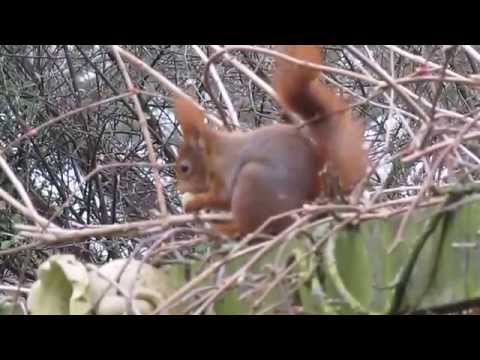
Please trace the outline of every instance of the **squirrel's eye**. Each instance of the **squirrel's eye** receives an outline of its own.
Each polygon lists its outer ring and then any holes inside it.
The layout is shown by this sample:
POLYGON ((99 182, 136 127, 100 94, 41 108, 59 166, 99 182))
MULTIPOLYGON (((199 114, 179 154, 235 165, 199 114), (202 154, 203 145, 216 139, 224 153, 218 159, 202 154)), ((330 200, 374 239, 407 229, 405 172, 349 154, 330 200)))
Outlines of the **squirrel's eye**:
POLYGON ((186 173, 190 171, 190 165, 186 162, 184 162, 180 164, 180 170, 182 173, 186 173))

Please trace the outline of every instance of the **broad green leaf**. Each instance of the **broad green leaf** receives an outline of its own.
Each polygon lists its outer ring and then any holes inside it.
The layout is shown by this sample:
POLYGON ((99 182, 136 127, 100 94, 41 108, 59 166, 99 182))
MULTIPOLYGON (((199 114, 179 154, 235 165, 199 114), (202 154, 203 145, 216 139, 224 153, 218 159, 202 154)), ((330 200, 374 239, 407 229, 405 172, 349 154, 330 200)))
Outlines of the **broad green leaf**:
POLYGON ((249 314, 250 310, 247 303, 238 299, 240 294, 238 288, 232 288, 234 289, 227 290, 223 296, 219 300, 215 302, 214 308, 217 315, 240 315, 249 314))
MULTIPOLYGON (((307 239, 303 236, 299 236, 280 243, 270 250, 247 270, 245 276, 245 280, 252 284, 261 281, 262 286, 257 286, 257 288, 249 288, 244 282, 236 286, 235 290, 230 290, 226 292, 216 302, 224 315, 229 310, 236 313, 240 311, 244 314, 254 313, 265 314, 271 314, 284 311, 282 310, 292 298, 289 292, 290 285, 283 280, 278 281, 277 276, 283 276, 279 273, 287 266, 289 260, 293 260, 295 251, 306 253, 308 247, 306 244, 307 239), (239 298, 244 292, 248 292, 248 296, 243 296, 241 301, 239 298), (270 288, 271 282, 275 282, 275 286, 270 288), (261 296, 263 301, 257 301, 261 296)), ((224 277, 234 274, 244 266, 255 255, 249 254, 238 258, 226 264, 224 277)))
MULTIPOLYGON (((394 300, 401 300, 397 310, 401 312, 431 308, 480 298, 480 250, 478 246, 478 227, 480 212, 479 201, 466 204, 450 213, 443 213, 437 216, 440 206, 428 209, 416 210, 407 224, 402 243, 391 253, 387 253, 396 233, 403 214, 389 219, 372 220, 361 223, 357 229, 341 231, 336 237, 329 239, 329 250, 325 253, 328 260, 324 269, 328 275, 321 284, 327 298, 340 304, 339 313, 388 313, 394 300), (407 280, 404 295, 400 297, 399 284, 407 272, 408 264, 412 265, 411 275, 407 280), (413 256, 418 251, 418 257, 413 256)), ((311 308, 311 301, 304 296, 305 305, 311 308)))
POLYGON ((425 247, 419 258, 418 263, 407 288, 405 303, 403 307, 418 309, 435 307, 469 300, 480 297, 480 255, 478 229, 479 231, 480 202, 475 202, 462 207, 453 213, 448 219, 446 217, 425 247), (445 232, 442 237, 441 226, 445 226, 445 232), (418 291, 415 286, 419 287, 420 284, 423 292, 418 291))
MULTIPOLYGON (((158 305, 174 292, 184 282, 183 271, 181 265, 168 265, 158 269, 148 264, 142 263, 140 261, 124 259, 117 259, 106 264, 98 268, 93 266, 89 266, 89 273, 92 304, 95 306, 95 313, 101 315, 124 314, 128 313, 128 301, 131 295, 134 309, 143 314, 148 314, 154 311, 158 305), (117 286, 112 286, 113 282, 117 286)), ((174 308, 171 313, 179 312, 179 308, 174 308)))
POLYGON ((14 240, 1 240, 0 243, 0 250, 4 250, 9 248, 16 243, 15 242, 14 240))
POLYGON ((40 266, 38 270, 38 279, 32 286, 27 302, 29 310, 32 314, 55 314, 59 315, 76 314, 87 314, 91 311, 92 307, 88 293, 89 281, 86 268, 72 255, 54 255, 42 264, 40 266))
POLYGON ((24 313, 19 303, 14 303, 12 299, 8 297, 0 296, 0 315, 23 315, 24 313))
MULTIPOLYGON (((142 314, 149 314, 174 291, 184 283, 184 267, 179 265, 170 265, 157 269, 148 264, 143 264, 137 260, 118 259, 99 267, 89 264, 85 266, 75 259, 74 255, 54 255, 40 266, 38 272, 38 279, 33 285, 27 302, 29 310, 32 314, 56 314, 63 315, 86 314, 123 314, 128 313, 128 301, 132 293, 133 308, 142 314)), ((177 313, 181 308, 173 308, 170 313, 177 313)))

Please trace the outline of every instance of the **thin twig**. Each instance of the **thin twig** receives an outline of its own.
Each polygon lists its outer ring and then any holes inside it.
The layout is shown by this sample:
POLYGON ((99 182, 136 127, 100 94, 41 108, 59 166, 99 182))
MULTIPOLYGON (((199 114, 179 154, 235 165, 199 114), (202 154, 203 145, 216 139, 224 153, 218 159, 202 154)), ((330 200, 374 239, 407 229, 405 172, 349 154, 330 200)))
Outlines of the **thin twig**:
MULTIPOLYGON (((228 93, 217 71, 214 67, 210 67, 210 73, 215 81, 222 96, 225 102, 228 111, 230 118, 234 126, 239 127, 238 117, 232 102, 228 93)), ((193 49, 204 63, 208 63, 208 58, 198 45, 192 45, 193 49)))
MULTIPOLYGON (((128 62, 149 74, 153 77, 158 81, 170 91, 177 96, 187 99, 191 101, 190 97, 178 87, 170 81, 163 75, 157 71, 129 52, 120 47, 115 46, 116 49, 122 57, 124 57, 128 62)), ((206 117, 211 120, 215 123, 220 126, 222 125, 222 121, 215 116, 209 113, 205 113, 206 117)), ((204 108, 195 102, 191 103, 200 110, 204 112, 205 110, 204 108)))
MULTIPOLYGON (((149 131, 148 126, 139 98, 135 91, 135 87, 129 75, 125 65, 118 51, 118 46, 112 46, 112 50, 117 60, 117 62, 127 85, 127 87, 132 93, 131 97, 134 103, 134 107, 137 114, 140 125, 146 146, 149 160, 152 165, 156 164, 157 159, 149 131)), ((158 172, 154 170, 153 173, 155 188, 156 186, 158 204, 159 206, 161 215, 165 216, 167 213, 167 209, 165 197, 163 190, 162 180, 158 172)))

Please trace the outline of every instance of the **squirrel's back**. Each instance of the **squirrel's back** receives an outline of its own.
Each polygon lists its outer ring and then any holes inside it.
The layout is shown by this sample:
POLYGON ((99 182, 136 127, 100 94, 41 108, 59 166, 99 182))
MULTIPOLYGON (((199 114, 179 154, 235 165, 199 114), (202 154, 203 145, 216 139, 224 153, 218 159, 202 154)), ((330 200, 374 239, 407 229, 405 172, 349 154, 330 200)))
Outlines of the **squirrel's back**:
POLYGON ((231 193, 244 166, 251 162, 267 166, 271 174, 271 187, 276 191, 285 193, 292 192, 304 194, 305 199, 312 201, 316 194, 316 181, 319 165, 314 143, 300 132, 298 128, 288 125, 282 125, 278 124, 261 128, 247 133, 224 133, 218 138, 220 151, 216 151, 216 166, 224 169, 225 184, 232 184, 227 191, 231 193))

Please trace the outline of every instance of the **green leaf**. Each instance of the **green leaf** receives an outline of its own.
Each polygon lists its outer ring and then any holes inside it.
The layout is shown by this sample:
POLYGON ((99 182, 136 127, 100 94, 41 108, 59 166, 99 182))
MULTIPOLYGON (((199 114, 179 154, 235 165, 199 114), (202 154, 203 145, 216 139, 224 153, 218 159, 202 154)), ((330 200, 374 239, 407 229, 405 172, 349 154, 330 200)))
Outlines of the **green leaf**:
POLYGON ((478 231, 480 208, 480 202, 475 202, 462 207, 454 213, 446 215, 439 227, 425 247, 418 259, 418 263, 412 276, 412 281, 408 284, 403 308, 425 309, 480 298, 480 255, 478 231), (419 291, 416 286, 424 291, 419 291))
POLYGON ((443 206, 415 211, 406 225, 402 242, 392 253, 388 252, 404 214, 388 219, 378 219, 362 222, 356 230, 345 230, 330 239, 327 254, 326 278, 321 282, 327 298, 336 300, 340 304, 339 313, 388 313, 395 302, 397 311, 407 312, 443 306, 454 303, 459 303, 480 298, 480 250, 478 246, 478 227, 480 211, 480 201, 468 203, 449 212, 437 213, 443 206))
POLYGON ((0 243, 0 250, 4 250, 9 248, 16 243, 15 242, 14 240, 1 240, 0 243))
MULTIPOLYGON (((150 313, 175 290, 185 282, 184 267, 179 265, 170 265, 157 269, 148 264, 143 264, 137 260, 120 259, 112 261, 102 266, 89 265, 85 266, 75 259, 74 255, 54 255, 41 265, 38 270, 38 279, 33 285, 27 301, 29 311, 33 314, 54 314, 63 315, 86 314, 124 314, 128 312, 128 300, 132 291, 133 307, 142 314, 150 313)), ((170 313, 177 313, 181 308, 173 308, 170 313)))
MULTIPOLYGON (((159 269, 147 264, 135 260, 121 259, 116 259, 98 268, 94 266, 89 266, 89 273, 92 304, 95 306, 95 313, 101 315, 124 314, 128 313, 128 299, 132 293, 133 306, 142 314, 148 314, 154 311, 158 305, 174 292, 179 287, 185 282, 184 271, 184 265, 166 265, 159 269), (116 286, 112 285, 114 282, 116 286)), ((182 308, 173 308, 170 313, 178 313, 182 308)))
POLYGON ((23 315, 24 313, 20 304, 16 303, 14 303, 12 299, 8 297, 0 296, 0 315, 23 315))
MULTIPOLYGON (((295 251, 299 251, 305 254, 309 246, 305 243, 309 241, 303 236, 298 236, 285 241, 281 242, 274 247, 247 270, 246 275, 247 278, 233 288, 228 290, 221 296, 217 300, 215 306, 219 308, 222 314, 234 313, 249 314, 253 313, 266 314, 282 313, 291 300, 291 296, 288 291, 292 285, 284 280, 276 281, 277 276, 282 276, 280 272, 288 265, 288 261, 293 259, 295 251), (264 285, 257 288, 252 288, 246 283, 255 283, 262 280, 264 285), (277 282, 275 286, 270 289, 267 288, 273 281, 277 282), (258 281, 247 281, 254 278, 258 281), (242 296, 247 291, 248 295, 242 296), (262 301, 257 301, 262 296, 262 301)), ((224 278, 232 275, 244 266, 251 258, 253 254, 248 254, 237 258, 225 265, 225 269, 224 278)))
POLYGON ((73 255, 54 255, 41 265, 38 270, 38 279, 32 286, 27 302, 29 310, 33 314, 40 314, 44 315, 49 314, 63 315, 72 314, 87 314, 91 311, 92 307, 89 296, 88 289, 89 283, 87 271, 83 264, 76 260, 73 255))
POLYGON ((239 300, 240 293, 237 288, 232 288, 234 289, 227 290, 224 294, 219 300, 215 302, 214 307, 215 313, 218 315, 238 315, 249 314, 250 310, 247 303, 239 300))

